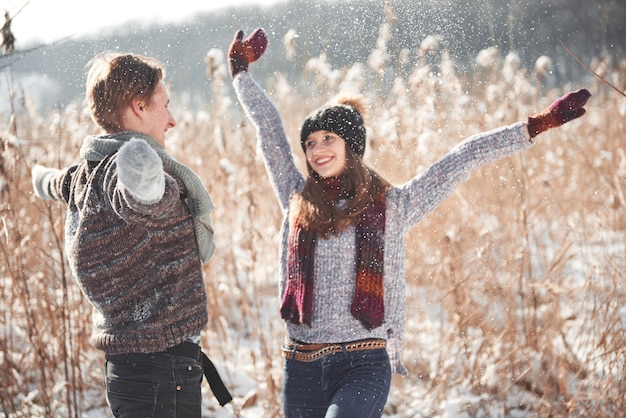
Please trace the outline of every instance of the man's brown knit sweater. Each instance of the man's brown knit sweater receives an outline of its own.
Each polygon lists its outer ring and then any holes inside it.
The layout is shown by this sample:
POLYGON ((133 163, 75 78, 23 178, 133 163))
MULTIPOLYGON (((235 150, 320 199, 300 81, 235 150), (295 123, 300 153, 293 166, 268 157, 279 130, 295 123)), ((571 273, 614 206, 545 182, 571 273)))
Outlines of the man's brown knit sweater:
POLYGON ((73 275, 94 308, 92 344, 109 354, 139 352, 159 352, 199 335, 208 320, 207 303, 193 221, 184 200, 186 192, 184 184, 166 169, 164 197, 156 203, 149 205, 142 204, 130 195, 117 179, 116 152, 98 161, 84 161, 63 170, 41 169, 33 180, 37 194, 44 198, 60 200, 68 205, 65 229, 65 246, 73 275))

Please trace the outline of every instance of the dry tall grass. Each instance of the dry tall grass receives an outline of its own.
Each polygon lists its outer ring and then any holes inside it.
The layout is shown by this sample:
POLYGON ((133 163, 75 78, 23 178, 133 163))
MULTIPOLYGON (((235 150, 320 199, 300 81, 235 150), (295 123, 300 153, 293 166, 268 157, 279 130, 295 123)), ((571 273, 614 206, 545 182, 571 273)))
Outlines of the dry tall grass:
MULTIPOLYGON (((539 136, 535 148, 480 169, 407 237, 408 311, 404 360, 411 374, 407 378, 395 377, 385 414, 405 417, 442 415, 454 398, 467 416, 614 417, 626 409, 626 338, 625 334, 626 208, 625 99, 591 79, 586 86, 593 94, 585 118, 539 136)), ((90 307, 71 277, 63 250, 63 206, 33 197, 29 170, 35 162, 60 167, 76 160, 82 139, 95 129, 80 105, 44 117, 23 104, 25 112, 2 116, 0 169, 1 263, 0 416, 100 416, 106 410, 102 380, 102 354, 89 345, 90 307)), ((203 336, 204 347, 222 370, 236 397, 232 415, 281 416, 282 361, 278 353, 284 330, 277 314, 277 252, 280 212, 258 153, 254 133, 234 101, 222 72, 212 73, 216 99, 203 112, 176 112, 178 126, 167 140, 172 154, 200 174, 215 201, 216 254, 205 267, 211 320, 203 336)), ((341 89, 364 90, 370 103, 367 162, 395 184, 408 180, 470 134, 521 120, 577 85, 545 91, 536 72, 517 68, 515 56, 478 68, 476 77, 466 81, 454 72, 454 64, 444 56, 435 73, 426 61, 417 64, 408 79, 389 81, 381 60, 347 69, 329 69, 323 58, 314 61, 298 86, 290 86, 280 74, 270 77, 268 89, 283 115, 288 134, 295 140, 305 114, 341 89), (363 86, 378 86, 375 93, 363 86)), ((622 90, 626 87, 625 65, 611 74, 622 90)), ((221 411, 205 389, 207 415, 221 411)), ((185 109, 172 93, 172 109, 185 109)), ((299 144, 291 144, 299 157, 299 144)))

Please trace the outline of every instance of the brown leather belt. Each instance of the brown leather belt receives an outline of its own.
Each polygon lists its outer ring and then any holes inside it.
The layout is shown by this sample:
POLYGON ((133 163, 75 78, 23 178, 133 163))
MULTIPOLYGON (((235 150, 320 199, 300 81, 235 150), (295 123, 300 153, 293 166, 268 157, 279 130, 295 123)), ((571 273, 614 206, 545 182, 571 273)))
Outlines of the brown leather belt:
POLYGON ((372 339, 362 340, 345 343, 300 343, 287 339, 281 349, 282 356, 286 359, 293 359, 304 362, 311 362, 328 355, 333 355, 342 351, 351 352, 362 350, 370 350, 384 348, 386 347, 386 340, 382 339, 372 339))

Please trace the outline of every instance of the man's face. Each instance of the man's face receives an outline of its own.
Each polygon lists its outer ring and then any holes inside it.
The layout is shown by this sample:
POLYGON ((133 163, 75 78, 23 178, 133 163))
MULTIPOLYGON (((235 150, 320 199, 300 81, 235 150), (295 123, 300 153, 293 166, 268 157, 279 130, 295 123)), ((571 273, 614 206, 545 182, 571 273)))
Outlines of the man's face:
POLYGON ((144 117, 142 122, 143 126, 141 131, 149 135, 157 141, 160 145, 164 147, 165 137, 165 133, 171 128, 175 127, 176 123, 168 107, 169 103, 169 97, 167 89, 163 81, 160 81, 155 90, 149 105, 144 108, 144 117))

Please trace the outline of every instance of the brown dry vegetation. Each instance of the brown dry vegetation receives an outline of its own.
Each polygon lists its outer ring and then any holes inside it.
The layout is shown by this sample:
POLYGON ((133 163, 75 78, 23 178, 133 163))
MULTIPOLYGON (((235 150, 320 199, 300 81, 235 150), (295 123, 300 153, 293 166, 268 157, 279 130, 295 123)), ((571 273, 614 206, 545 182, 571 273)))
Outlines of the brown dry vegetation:
MULTIPOLYGON (((441 416, 452 403, 467 416, 614 417, 626 409, 626 293, 626 209, 625 98, 591 78, 584 84, 593 94, 586 117, 539 136, 533 149, 479 169, 446 201, 407 236, 408 316, 403 358, 411 375, 395 378, 385 416, 441 416)), ((3 295, 0 310, 0 416, 101 416, 106 411, 102 380, 102 354, 89 345, 90 307, 71 277, 63 250, 63 206, 38 199, 31 193, 30 170, 35 161, 59 168, 76 160, 83 137, 96 130, 80 104, 43 117, 22 104, 25 111, 1 116, 0 169, 0 291, 3 295)), ((281 416, 282 361, 278 351, 284 334, 277 312, 277 237, 281 215, 256 147, 255 136, 219 73, 212 73, 215 99, 203 112, 186 112, 174 93, 172 106, 179 125, 168 138, 168 148, 175 157, 192 167, 204 181, 215 203, 216 253, 204 269, 209 297, 210 322, 203 335, 203 347, 219 366, 236 399, 223 411, 206 391, 205 414, 227 416, 281 416)), ((305 114, 348 84, 378 86, 377 94, 366 91, 369 101, 367 162, 395 184, 409 180, 466 136, 524 119, 575 86, 565 85, 556 90, 542 89, 539 74, 514 67, 514 63, 495 63, 468 81, 455 73, 454 64, 444 58, 436 74, 423 62, 411 70, 411 77, 387 86, 370 65, 355 79, 347 69, 334 70, 333 77, 318 62, 295 89, 279 74, 271 77, 268 90, 282 113, 288 135, 295 140, 305 114)), ((623 65, 604 73, 625 90, 626 74, 623 65)), ((300 158, 299 144, 292 146, 300 158)))

